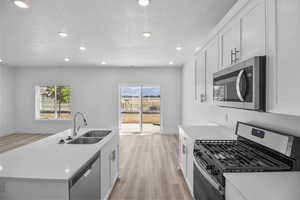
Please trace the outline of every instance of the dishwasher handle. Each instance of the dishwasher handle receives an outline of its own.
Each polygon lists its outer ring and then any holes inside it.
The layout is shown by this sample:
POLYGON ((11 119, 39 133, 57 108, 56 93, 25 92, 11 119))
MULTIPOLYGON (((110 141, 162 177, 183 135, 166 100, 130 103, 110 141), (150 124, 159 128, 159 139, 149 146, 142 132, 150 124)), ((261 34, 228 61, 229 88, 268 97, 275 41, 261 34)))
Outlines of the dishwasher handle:
POLYGON ((69 188, 70 188, 76 184, 78 180, 84 176, 87 177, 90 173, 92 170, 93 164, 100 158, 100 154, 99 152, 91 158, 82 168, 75 173, 69 181, 69 188))

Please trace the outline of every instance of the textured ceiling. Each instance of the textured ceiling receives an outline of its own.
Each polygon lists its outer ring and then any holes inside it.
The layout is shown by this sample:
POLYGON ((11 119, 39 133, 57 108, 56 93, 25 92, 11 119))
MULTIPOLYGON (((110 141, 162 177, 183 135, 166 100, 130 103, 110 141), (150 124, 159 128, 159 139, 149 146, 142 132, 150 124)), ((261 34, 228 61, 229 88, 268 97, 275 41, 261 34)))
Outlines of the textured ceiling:
POLYGON ((67 65, 82 66, 101 66, 101 61, 106 61, 109 66, 166 66, 172 60, 175 66, 183 64, 189 56, 193 54, 195 48, 208 33, 233 5, 237 0, 152 0, 151 6, 144 8, 137 5, 137 0, 27 0, 30 6, 29 10, 16 7, 10 0, 0 0, 0 57, 4 63, 13 66, 63 66, 67 65), (60 38, 57 34, 60 30, 69 33, 69 38, 60 38), (148 39, 141 36, 143 31, 150 31, 153 35, 148 39), (183 50, 179 52, 175 50, 176 45, 184 46, 183 50), (79 50, 79 46, 84 46, 88 49, 83 52, 79 50), (64 62, 64 57, 69 57, 71 62, 64 62))

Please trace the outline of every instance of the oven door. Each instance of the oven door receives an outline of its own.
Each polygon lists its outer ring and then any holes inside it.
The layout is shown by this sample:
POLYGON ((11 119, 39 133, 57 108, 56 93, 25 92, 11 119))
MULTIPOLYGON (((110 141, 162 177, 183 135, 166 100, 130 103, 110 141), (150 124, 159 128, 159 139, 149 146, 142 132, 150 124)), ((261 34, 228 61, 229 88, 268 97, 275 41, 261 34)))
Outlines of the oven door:
POLYGON ((225 198, 224 191, 224 187, 212 178, 208 172, 199 165, 195 159, 194 160, 194 189, 193 187, 194 196, 195 200, 224 200, 225 198))

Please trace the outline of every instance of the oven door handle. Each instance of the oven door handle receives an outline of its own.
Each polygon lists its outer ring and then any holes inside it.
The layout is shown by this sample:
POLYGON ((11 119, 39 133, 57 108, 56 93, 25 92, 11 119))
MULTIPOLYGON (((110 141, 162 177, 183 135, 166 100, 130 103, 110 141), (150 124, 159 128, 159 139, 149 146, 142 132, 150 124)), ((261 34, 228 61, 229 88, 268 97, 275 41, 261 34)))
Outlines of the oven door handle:
POLYGON ((238 97, 240 100, 240 101, 244 102, 245 101, 243 97, 242 96, 240 86, 241 79, 243 74, 245 71, 243 70, 241 70, 238 75, 236 83, 236 90, 238 97))
POLYGON ((207 181, 222 195, 224 195, 225 194, 224 189, 224 187, 220 184, 211 178, 211 177, 197 162, 195 158, 192 159, 194 159, 194 163, 198 170, 207 181))

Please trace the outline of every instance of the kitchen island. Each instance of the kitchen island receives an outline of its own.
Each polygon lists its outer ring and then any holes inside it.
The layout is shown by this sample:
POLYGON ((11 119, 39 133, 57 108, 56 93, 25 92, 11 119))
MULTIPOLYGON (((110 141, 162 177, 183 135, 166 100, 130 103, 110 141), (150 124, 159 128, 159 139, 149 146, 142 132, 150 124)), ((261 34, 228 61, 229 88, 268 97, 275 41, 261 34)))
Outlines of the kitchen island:
MULTIPOLYGON (((119 175, 119 164, 118 159, 119 149, 119 137, 118 130, 114 129, 99 142, 92 144, 80 144, 58 143, 63 139, 65 139, 72 135, 72 130, 69 129, 36 142, 5 153, 0 155, 0 200, 56 200, 93 199, 107 199, 119 175)), ((89 132, 101 129, 92 129, 82 128, 78 133, 77 138, 89 132)))

